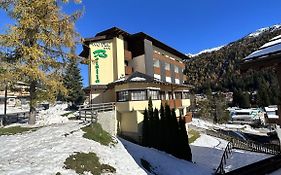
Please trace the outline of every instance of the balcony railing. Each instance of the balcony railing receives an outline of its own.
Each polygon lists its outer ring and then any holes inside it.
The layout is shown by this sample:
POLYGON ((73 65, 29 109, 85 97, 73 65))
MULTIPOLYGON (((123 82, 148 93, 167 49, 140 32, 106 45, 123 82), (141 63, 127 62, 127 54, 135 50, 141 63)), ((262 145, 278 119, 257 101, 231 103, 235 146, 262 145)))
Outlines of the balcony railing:
POLYGON ((162 105, 165 106, 163 105, 167 104, 171 107, 169 108, 177 108, 182 106, 182 99, 172 99, 170 100, 162 100, 162 105))

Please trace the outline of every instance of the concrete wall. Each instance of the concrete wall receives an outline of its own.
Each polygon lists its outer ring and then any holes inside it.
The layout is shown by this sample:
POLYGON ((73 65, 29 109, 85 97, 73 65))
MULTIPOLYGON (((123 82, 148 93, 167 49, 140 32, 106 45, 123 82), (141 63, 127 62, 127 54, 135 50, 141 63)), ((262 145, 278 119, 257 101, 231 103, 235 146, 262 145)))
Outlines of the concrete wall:
POLYGON ((117 133, 117 126, 116 111, 108 111, 110 112, 106 112, 98 113, 98 123, 101 124, 102 128, 106 131, 112 135, 116 135, 117 133))
POLYGON ((120 124, 119 130, 119 134, 121 134, 132 139, 133 139, 138 142, 140 140, 142 133, 143 114, 139 111, 133 111, 131 112, 127 112, 119 113, 118 121, 120 124))
POLYGON ((137 71, 145 74, 146 70, 145 69, 145 56, 143 55, 139 55, 141 56, 134 57, 132 61, 129 63, 132 63, 128 65, 131 66, 132 66, 135 72, 136 71, 137 71))
POLYGON ((124 42, 122 38, 117 38, 116 36, 113 40, 114 46, 113 44, 114 51, 113 49, 114 55, 114 79, 116 80, 120 78, 125 76, 125 69, 124 60, 125 62, 124 55, 125 51, 124 50, 124 42))
POLYGON ((154 72, 153 67, 153 49, 152 42, 146 39, 144 40, 144 44, 145 60, 145 71, 147 72, 144 72, 148 75, 153 76, 154 72))

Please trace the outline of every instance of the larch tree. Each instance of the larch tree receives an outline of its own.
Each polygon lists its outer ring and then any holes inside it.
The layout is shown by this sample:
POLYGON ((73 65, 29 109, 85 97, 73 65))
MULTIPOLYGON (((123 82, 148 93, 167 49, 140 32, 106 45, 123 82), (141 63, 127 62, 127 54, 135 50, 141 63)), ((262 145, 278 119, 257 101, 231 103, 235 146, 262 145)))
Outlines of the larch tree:
POLYGON ((5 59, 14 62, 9 66, 13 67, 13 72, 18 79, 30 84, 30 107, 29 124, 35 124, 36 108, 37 102, 46 100, 49 101, 53 101, 59 91, 64 92, 68 90, 63 86, 62 75, 65 59, 73 57, 70 53, 70 48, 73 48, 79 40, 79 34, 75 31, 74 24, 81 15, 81 11, 78 11, 70 15, 63 13, 60 5, 68 0, 0 0, 0 9, 4 10, 14 22, 13 24, 9 26, 5 34, 0 34, 0 55, 4 55, 5 59))

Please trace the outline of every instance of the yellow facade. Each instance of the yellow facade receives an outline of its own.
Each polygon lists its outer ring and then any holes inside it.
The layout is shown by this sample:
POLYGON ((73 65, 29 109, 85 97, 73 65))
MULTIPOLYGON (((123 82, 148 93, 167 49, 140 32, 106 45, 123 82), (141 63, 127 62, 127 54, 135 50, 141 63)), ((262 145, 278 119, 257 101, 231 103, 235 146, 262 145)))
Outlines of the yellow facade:
POLYGON ((182 106, 185 107, 189 107, 190 105, 190 99, 182 99, 182 106))
POLYGON ((114 71, 115 72, 114 79, 116 80, 120 78, 125 76, 125 72, 124 57, 124 43, 123 39, 122 39, 115 37, 113 40, 114 46, 113 44, 114 51, 113 49, 114 57, 114 66, 115 64, 114 71))
MULTIPOLYGON (((140 111, 138 110, 142 111, 146 108, 148 108, 148 101, 128 101, 126 102, 118 102, 116 103, 116 107, 117 111, 121 112, 134 111, 140 111)), ((153 107, 159 109, 160 109, 161 105, 161 100, 153 100, 153 107)))
POLYGON ((111 40, 106 40, 94 42, 89 45, 90 47, 90 58, 91 62, 89 67, 90 71, 89 70, 90 74, 89 84, 92 85, 106 85, 124 76, 125 75, 124 58, 124 40, 116 37, 111 40))

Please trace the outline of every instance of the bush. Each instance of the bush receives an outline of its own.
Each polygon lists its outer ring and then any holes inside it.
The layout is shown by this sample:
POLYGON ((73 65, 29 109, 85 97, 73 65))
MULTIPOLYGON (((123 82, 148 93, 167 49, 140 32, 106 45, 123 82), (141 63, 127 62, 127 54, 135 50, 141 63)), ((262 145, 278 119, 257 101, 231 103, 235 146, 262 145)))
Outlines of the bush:
POLYGON ((95 153, 77 153, 73 155, 71 155, 66 159, 64 163, 66 169, 70 169, 75 170, 76 173, 80 174, 84 174, 84 172, 90 172, 94 175, 99 175, 106 172, 115 173, 116 171, 117 170, 113 167, 109 165, 105 164, 100 164, 99 159, 96 155, 95 153))
POLYGON ((113 143, 113 141, 112 137, 108 132, 104 131, 99 123, 94 123, 90 125, 82 128, 82 130, 86 133, 84 133, 83 137, 98 142, 103 145, 107 145, 107 146, 111 143, 113 143))
POLYGON ((14 126, 16 127, 1 128, 0 129, 0 136, 3 135, 12 135, 25 132, 30 131, 35 131, 39 128, 30 128, 18 126, 14 126))

